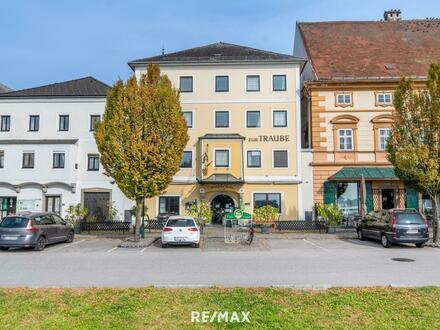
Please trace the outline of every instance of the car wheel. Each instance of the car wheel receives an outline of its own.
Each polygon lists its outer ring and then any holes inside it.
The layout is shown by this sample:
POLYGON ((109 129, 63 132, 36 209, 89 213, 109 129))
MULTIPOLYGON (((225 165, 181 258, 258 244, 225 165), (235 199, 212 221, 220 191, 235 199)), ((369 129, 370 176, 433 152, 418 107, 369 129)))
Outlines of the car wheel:
POLYGON ((388 238, 386 234, 382 234, 381 237, 381 243, 383 247, 388 248, 391 246, 391 243, 388 238))
POLYGON ((0 248, 2 251, 6 251, 10 249, 10 247, 0 247, 0 248))
POLYGON ((193 245, 195 248, 199 248, 200 244, 201 243, 196 243, 193 245))
POLYGON ((67 237, 66 242, 67 243, 72 243, 74 239, 74 231, 70 231, 67 237))
POLYGON ((167 244, 161 243, 161 247, 163 248, 167 248, 169 246, 167 244))
POLYGON ((414 245, 418 248, 423 248, 425 245, 425 243, 417 243, 414 245))
POLYGON ((358 229, 357 231, 357 235, 359 240, 364 240, 364 237, 362 229, 358 229))
POLYGON ((34 248, 35 251, 40 251, 44 250, 44 249, 46 245, 46 238, 44 236, 40 236, 38 239, 36 244, 34 248))

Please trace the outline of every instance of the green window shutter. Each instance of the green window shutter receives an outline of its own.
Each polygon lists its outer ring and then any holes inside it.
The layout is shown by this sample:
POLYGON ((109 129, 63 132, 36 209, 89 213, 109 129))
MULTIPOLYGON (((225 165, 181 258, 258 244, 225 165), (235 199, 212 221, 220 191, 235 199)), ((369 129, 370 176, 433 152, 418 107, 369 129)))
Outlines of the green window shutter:
POLYGON ((406 208, 411 208, 418 209, 418 201, 417 192, 414 190, 410 188, 406 188, 406 201, 405 199, 406 208))
POLYGON ((374 209, 373 200, 373 193, 372 182, 365 182, 366 192, 366 202, 365 200, 367 212, 369 212, 373 210, 374 209))
POLYGON ((324 183, 324 204, 335 204, 335 193, 336 193, 335 189, 335 185, 333 182, 327 181, 325 182, 324 183))

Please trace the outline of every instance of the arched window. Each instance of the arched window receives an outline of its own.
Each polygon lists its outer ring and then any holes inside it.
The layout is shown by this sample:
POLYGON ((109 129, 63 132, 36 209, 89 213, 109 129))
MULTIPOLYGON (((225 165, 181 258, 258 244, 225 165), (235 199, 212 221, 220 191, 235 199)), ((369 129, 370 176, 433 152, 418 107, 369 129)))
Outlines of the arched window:
POLYGON ((393 122, 393 117, 389 114, 383 114, 375 117, 370 121, 373 125, 374 137, 375 144, 374 142, 376 152, 386 152, 387 148, 388 141, 390 134, 391 126, 393 122))

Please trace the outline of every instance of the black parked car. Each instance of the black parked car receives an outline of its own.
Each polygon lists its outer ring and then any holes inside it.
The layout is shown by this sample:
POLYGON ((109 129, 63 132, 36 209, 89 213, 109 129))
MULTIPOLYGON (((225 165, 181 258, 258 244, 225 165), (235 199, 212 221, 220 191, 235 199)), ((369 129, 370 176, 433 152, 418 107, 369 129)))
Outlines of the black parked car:
POLYGON ((22 213, 24 214, 10 215, 4 218, 0 223, 0 250, 7 250, 12 247, 32 247, 37 251, 43 250, 47 244, 66 241, 65 242, 71 243, 74 238, 74 231, 73 227, 56 214, 50 213, 22 213))
POLYGON ((422 248, 429 238, 428 223, 416 209, 390 209, 388 210, 377 210, 369 212, 359 223, 357 229, 358 238, 362 240, 365 238, 370 238, 379 240, 386 249, 394 243, 414 243, 418 248, 422 248))

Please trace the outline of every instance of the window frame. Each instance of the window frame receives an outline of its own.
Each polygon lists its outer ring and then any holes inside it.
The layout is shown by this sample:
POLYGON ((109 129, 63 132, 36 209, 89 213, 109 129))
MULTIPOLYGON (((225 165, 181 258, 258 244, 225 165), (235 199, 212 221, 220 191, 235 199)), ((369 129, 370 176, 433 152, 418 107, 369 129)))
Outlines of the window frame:
MULTIPOLYGON (((181 205, 180 207, 181 201, 181 196, 179 195, 162 195, 157 197, 157 213, 160 214, 167 214, 176 215, 180 215, 180 211, 181 205), (161 203, 160 204, 161 198, 178 198, 178 210, 177 214, 166 212, 168 213, 161 213, 160 207, 161 203)), ((167 202, 165 200, 165 207, 167 206, 167 202)))
POLYGON ((261 110, 246 110, 246 116, 245 120, 246 124, 246 128, 260 128, 262 127, 261 114, 261 110), (248 114, 250 113, 258 113, 259 115, 259 119, 258 126, 249 126, 248 118, 248 114))
POLYGON ((215 110, 214 113, 214 127, 217 128, 223 129, 231 127, 230 126, 230 115, 228 110, 215 110), (227 126, 218 126, 217 121, 217 113, 227 113, 227 126))
POLYGON ((229 76, 227 75, 216 75, 215 78, 215 92, 218 93, 225 93, 229 92, 229 76), (226 90, 222 90, 218 89, 217 78, 226 78, 226 83, 227 87, 226 90))
POLYGON ((269 194, 275 194, 279 195, 279 210, 278 215, 284 214, 283 213, 283 193, 278 191, 273 192, 267 191, 255 191, 257 192, 252 192, 252 208, 254 212, 255 210, 255 199, 256 201, 255 195, 260 194, 262 195, 265 194, 266 200, 266 204, 264 205, 269 205, 271 204, 267 204, 267 202, 269 199, 269 194))
POLYGON ((272 110, 272 128, 287 128, 288 126, 288 111, 286 110, 278 109, 276 110, 272 110), (275 114, 281 112, 285 113, 285 125, 275 125, 275 114))
POLYGON ((0 118, 0 132, 9 132, 10 130, 11 119, 11 115, 1 115, 0 118), (5 119, 7 124, 5 129, 4 129, 3 125, 5 119))
POLYGON ((378 145, 379 151, 387 151, 388 141, 390 137, 391 129, 388 127, 379 127, 378 129, 377 127, 378 141, 378 145), (388 131, 386 144, 384 148, 382 148, 382 143, 381 138, 383 138, 383 136, 381 136, 381 131, 382 131, 384 130, 388 131))
POLYGON ((353 94, 354 93, 350 92, 338 91, 340 92, 335 92, 335 107, 352 107, 353 105, 353 94), (345 102, 345 98, 344 97, 344 102, 339 102, 339 96, 342 95, 346 96, 346 95, 350 96, 350 102, 345 102))
POLYGON ((382 106, 380 107, 392 106, 393 104, 393 94, 390 92, 375 92, 375 106, 382 106), (384 97, 384 102, 380 102, 379 99, 382 94, 384 97), (389 96, 390 100, 389 102, 385 102, 385 96, 389 96))
POLYGON ((3 169, 5 165, 5 152, 4 150, 0 150, 0 169, 3 169))
POLYGON ((40 116, 38 115, 29 115, 29 124, 28 131, 31 132, 38 132, 39 130, 39 122, 40 116), (33 130, 32 127, 32 122, 34 125, 33 130))
POLYGON ((24 151, 22 154, 22 169, 31 169, 35 168, 35 152, 33 151, 24 151), (32 158, 32 164, 28 166, 25 166, 25 163, 26 155, 32 155, 31 160, 32 158))
MULTIPOLYGON (((87 171, 99 171, 100 165, 100 155, 98 154, 88 154, 87 157, 87 171), (97 168, 93 167, 90 167, 90 159, 92 158, 97 158, 97 168)), ((94 163, 95 164, 96 164, 95 160, 94 163)))
POLYGON ((260 92, 261 90, 261 80, 260 75, 246 75, 246 92, 260 92), (258 78, 258 89, 249 89, 248 80, 250 78, 258 78))
POLYGON ((275 169, 284 169, 289 168, 289 150, 287 149, 272 149, 272 168, 275 169), (275 153, 277 152, 286 152, 287 157, 286 158, 287 163, 286 166, 275 166, 275 153))
POLYGON ((246 151, 246 162, 247 168, 261 168, 262 166, 262 151, 259 149, 250 149, 246 151), (259 154, 259 164, 257 165, 250 165, 249 162, 249 153, 253 153, 251 152, 258 152, 259 154))
POLYGON ((185 115, 184 116, 187 127, 188 128, 194 128, 194 115, 193 111, 189 110, 186 110, 181 112, 185 115), (186 121, 185 114, 189 114, 187 113, 191 114, 191 126, 188 126, 188 122, 186 121))
POLYGON ((213 151, 213 156, 214 162, 213 167, 216 168, 231 168, 231 167, 230 148, 214 148, 213 151), (218 165, 217 162, 217 153, 218 151, 225 152, 227 152, 227 165, 218 165))
POLYGON ((272 75, 272 91, 287 91, 287 78, 286 74, 274 74, 276 75, 272 75), (275 89, 275 78, 279 78, 277 77, 283 77, 284 79, 284 89, 275 89))
POLYGON ((179 76, 179 89, 180 93, 192 93, 194 90, 194 81, 193 76, 179 76), (191 90, 182 90, 182 80, 187 79, 188 79, 191 78, 191 90))
POLYGON ((191 166, 182 166, 182 163, 184 158, 182 155, 182 160, 179 166, 182 169, 192 168, 193 166, 193 151, 191 150, 184 150, 183 152, 183 156, 186 152, 186 154, 190 153, 191 154, 190 165, 191 166))
MULTIPOLYGON (((354 143, 354 129, 352 128, 338 128, 337 131, 337 135, 338 151, 349 152, 353 152, 355 148, 354 143), (343 131, 351 131, 351 148, 349 149, 344 148, 343 150, 341 147, 341 143, 340 139, 341 137, 340 132, 343 131)), ((347 140, 346 142, 347 137, 348 136, 344 134, 343 139, 344 137, 344 143, 345 147, 347 144, 347 140)))
POLYGON ((69 131, 70 127, 70 115, 66 114, 60 114, 59 117, 58 127, 58 131, 63 132, 69 131), (61 123, 66 121, 67 118, 67 128, 62 130, 61 123))
POLYGON ((65 167, 65 152, 63 151, 54 151, 53 153, 53 157, 52 168, 55 169, 64 169, 65 167), (57 156, 59 156, 62 155, 62 167, 61 164, 60 159, 58 159, 59 164, 56 166, 56 161, 57 156))
POLYGON ((101 120, 101 115, 93 114, 91 114, 90 117, 90 126, 89 130, 90 132, 94 132, 95 131, 95 127, 96 123, 94 124, 92 123, 94 123, 93 119, 96 118, 98 118, 98 121, 96 122, 100 122, 101 120))

